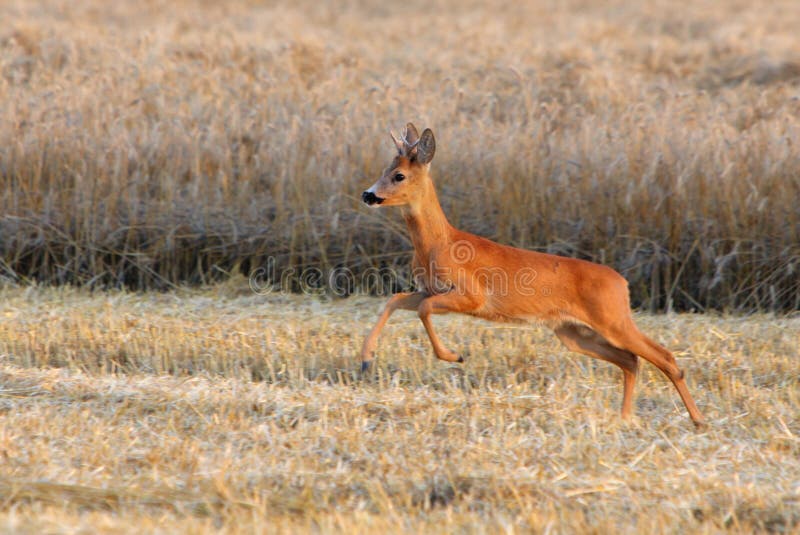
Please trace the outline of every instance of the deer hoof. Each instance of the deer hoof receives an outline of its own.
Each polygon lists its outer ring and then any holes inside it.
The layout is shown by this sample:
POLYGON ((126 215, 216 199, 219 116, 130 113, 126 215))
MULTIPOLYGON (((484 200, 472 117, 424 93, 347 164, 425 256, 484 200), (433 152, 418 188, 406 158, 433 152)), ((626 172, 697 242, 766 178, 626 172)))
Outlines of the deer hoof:
POLYGON ((362 361, 361 366, 361 372, 363 373, 367 371, 370 367, 371 363, 371 361, 362 361))
POLYGON ((464 363, 465 361, 463 357, 461 356, 459 356, 456 362, 460 363, 464 363))
POLYGON ((704 420, 693 420, 695 427, 698 431, 704 431, 708 430, 709 424, 704 420))

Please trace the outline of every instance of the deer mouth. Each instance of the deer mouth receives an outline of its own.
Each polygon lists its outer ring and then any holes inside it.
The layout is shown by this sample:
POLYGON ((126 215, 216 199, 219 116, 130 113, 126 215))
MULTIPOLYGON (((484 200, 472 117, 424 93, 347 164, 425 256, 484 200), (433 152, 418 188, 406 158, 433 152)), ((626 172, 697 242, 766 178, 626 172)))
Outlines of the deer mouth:
POLYGON ((377 196, 371 191, 366 191, 362 193, 362 201, 370 206, 377 205, 381 204, 385 199, 377 196))

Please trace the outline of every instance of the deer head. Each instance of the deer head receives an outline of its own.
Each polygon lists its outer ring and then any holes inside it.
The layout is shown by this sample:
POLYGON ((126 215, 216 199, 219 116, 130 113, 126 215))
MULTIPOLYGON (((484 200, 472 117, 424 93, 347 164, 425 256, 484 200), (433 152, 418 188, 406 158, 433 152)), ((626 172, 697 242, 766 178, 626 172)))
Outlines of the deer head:
POLYGON ((433 133, 430 129, 425 129, 420 137, 413 123, 408 123, 399 139, 392 131, 389 132, 397 149, 397 154, 378 180, 367 190, 362 195, 362 201, 371 206, 395 206, 413 203, 430 180, 429 169, 435 150, 435 141, 433 133))

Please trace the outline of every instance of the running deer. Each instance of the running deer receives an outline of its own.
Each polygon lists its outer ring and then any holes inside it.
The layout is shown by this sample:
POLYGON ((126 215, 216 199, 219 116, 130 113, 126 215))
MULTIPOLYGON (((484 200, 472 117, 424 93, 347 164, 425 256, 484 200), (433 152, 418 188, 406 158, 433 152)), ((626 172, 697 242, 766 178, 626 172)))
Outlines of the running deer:
POLYGON ((627 280, 611 268, 586 261, 536 252, 498 244, 482 237, 459 230, 450 225, 439 203, 430 171, 436 145, 433 132, 426 128, 421 136, 410 122, 400 138, 390 133, 398 152, 376 183, 362 194, 362 201, 371 206, 401 206, 414 248, 412 270, 418 291, 392 295, 364 343, 361 354, 362 371, 367 371, 372 360, 379 334, 393 312, 398 309, 417 311, 437 357, 446 362, 464 362, 462 357, 444 347, 433 327, 431 315, 458 312, 493 321, 512 322, 536 321, 549 326, 568 349, 615 364, 623 371, 622 419, 630 419, 639 356, 657 366, 673 383, 694 423, 701 427, 705 422, 686 385, 682 371, 669 351, 640 332, 631 315, 627 280))

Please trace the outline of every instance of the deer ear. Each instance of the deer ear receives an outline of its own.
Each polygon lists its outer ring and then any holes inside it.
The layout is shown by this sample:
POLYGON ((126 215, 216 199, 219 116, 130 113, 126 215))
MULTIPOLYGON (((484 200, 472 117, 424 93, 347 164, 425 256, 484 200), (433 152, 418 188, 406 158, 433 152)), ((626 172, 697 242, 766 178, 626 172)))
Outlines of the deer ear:
POLYGON ((409 122, 405 128, 404 137, 409 146, 413 146, 419 138, 419 134, 416 128, 413 124, 409 122))
POLYGON ((423 131, 423 132, 416 147, 416 161, 421 164, 427 164, 432 161, 435 151, 435 139, 432 131, 428 128, 423 131))

